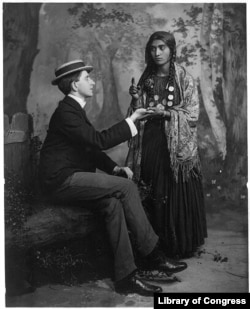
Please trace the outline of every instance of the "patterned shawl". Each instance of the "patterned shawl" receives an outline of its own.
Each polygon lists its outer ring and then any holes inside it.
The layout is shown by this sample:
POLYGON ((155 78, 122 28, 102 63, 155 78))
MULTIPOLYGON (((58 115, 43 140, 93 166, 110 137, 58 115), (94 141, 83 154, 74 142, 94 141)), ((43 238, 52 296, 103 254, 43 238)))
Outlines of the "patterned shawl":
MULTIPOLYGON (((178 176, 180 168, 182 170, 183 181, 187 181, 191 173, 195 176, 200 176, 200 162, 198 154, 197 135, 197 124, 199 113, 199 100, 197 87, 193 78, 184 68, 176 64, 175 65, 175 78, 180 90, 180 94, 181 98, 179 104, 173 106, 169 109, 171 116, 170 121, 165 120, 165 134, 167 139, 168 147, 170 154, 171 168, 173 171, 175 177, 175 181, 178 182, 178 176)), ((144 127, 147 120, 137 122, 138 134, 129 141, 129 151, 126 161, 126 165, 130 167, 134 173, 134 177, 135 181, 140 181, 140 168, 142 149, 142 140, 144 131, 144 127)), ((147 93, 143 92, 140 98, 140 105, 145 106, 147 93)), ((132 114, 134 110, 132 103, 128 110, 128 115, 132 114)))

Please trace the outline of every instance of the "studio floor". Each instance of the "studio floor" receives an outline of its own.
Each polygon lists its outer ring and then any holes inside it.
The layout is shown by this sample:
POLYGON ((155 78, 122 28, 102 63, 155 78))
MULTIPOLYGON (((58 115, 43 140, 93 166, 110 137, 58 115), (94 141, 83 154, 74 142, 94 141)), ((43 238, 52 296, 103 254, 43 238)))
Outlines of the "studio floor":
MULTIPOLYGON (((179 293, 192 293, 196 292, 200 293, 223 292, 227 293, 238 292, 249 292, 248 279, 248 242, 246 225, 248 220, 247 215, 243 216, 233 211, 228 210, 217 214, 208 214, 208 237, 205 244, 201 250, 201 254, 186 260, 188 267, 186 270, 176 275, 180 282, 164 283, 159 283, 162 287, 164 292, 179 293)), ((79 286, 70 287, 61 285, 47 285, 37 288, 34 293, 13 297, 6 298, 6 306, 9 307, 153 307, 153 297, 144 297, 134 294, 126 296, 121 295, 114 292, 112 282, 109 278, 105 278, 97 281, 90 281, 79 286)))

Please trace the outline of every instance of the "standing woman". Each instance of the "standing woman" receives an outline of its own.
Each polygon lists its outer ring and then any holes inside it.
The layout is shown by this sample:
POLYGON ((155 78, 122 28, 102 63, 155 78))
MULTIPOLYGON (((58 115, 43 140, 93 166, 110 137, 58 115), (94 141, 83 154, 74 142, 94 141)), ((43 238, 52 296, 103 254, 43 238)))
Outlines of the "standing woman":
POLYGON ((152 34, 146 46, 145 55, 146 67, 136 87, 133 79, 129 90, 132 100, 128 113, 132 112, 137 108, 142 106, 154 110, 154 115, 147 119, 137 123, 139 134, 130 141, 129 151, 126 164, 134 171, 135 180, 147 194, 144 204, 150 220, 168 255, 182 258, 191 256, 204 243, 207 233, 200 161, 198 153, 197 136, 197 124, 199 113, 199 100, 197 88, 193 77, 182 67, 176 63, 176 44, 174 36, 169 32, 159 31, 152 34))

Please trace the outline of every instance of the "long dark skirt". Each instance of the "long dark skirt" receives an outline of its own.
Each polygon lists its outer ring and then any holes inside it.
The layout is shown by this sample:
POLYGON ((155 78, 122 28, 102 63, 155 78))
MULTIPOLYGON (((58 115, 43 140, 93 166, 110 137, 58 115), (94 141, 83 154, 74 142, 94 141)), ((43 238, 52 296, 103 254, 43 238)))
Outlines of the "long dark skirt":
POLYGON ((204 200, 201 177, 196 177, 191 174, 188 181, 183 182, 182 177, 182 172, 179 171, 178 182, 175 181, 173 173, 170 167, 170 158, 165 135, 162 129, 162 125, 161 121, 153 121, 148 121, 145 127, 142 149, 141 173, 141 177, 144 182, 152 188, 151 193, 143 202, 150 221, 155 231, 159 236, 162 244, 168 256, 173 256, 186 257, 190 256, 196 251, 198 247, 205 243, 203 239, 207 237, 207 233, 204 200))

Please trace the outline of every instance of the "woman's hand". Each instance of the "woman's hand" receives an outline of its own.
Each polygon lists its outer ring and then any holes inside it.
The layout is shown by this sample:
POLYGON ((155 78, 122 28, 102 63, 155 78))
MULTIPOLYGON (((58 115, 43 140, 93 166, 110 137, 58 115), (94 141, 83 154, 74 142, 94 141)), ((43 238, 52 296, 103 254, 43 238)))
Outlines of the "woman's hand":
POLYGON ((150 118, 166 118, 168 121, 170 118, 170 112, 156 106, 157 107, 150 107, 146 110, 153 112, 150 116, 150 118))
POLYGON ((166 110, 156 107, 150 107, 146 109, 149 110, 153 112, 152 116, 158 116, 163 117, 164 115, 164 111, 166 110))
POLYGON ((131 85, 129 89, 129 93, 132 97, 133 99, 138 100, 141 94, 141 90, 139 86, 136 86, 135 81, 134 77, 133 79, 132 77, 131 84, 131 85))

